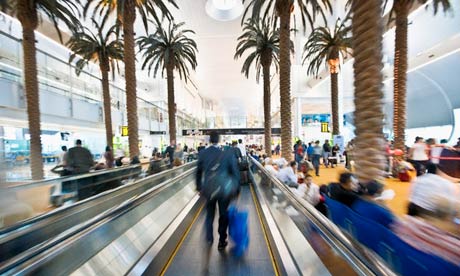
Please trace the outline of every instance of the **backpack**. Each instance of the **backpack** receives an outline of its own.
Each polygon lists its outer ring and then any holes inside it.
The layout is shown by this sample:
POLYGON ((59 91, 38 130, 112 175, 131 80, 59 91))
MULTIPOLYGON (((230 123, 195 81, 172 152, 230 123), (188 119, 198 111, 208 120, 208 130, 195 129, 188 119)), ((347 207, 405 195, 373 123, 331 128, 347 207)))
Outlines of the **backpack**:
POLYGON ((206 171, 206 175, 204 184, 202 189, 202 193, 207 200, 222 199, 228 199, 234 196, 237 192, 239 185, 234 176, 230 175, 227 168, 222 165, 225 152, 220 152, 219 156, 214 162, 210 163, 210 167, 206 171))

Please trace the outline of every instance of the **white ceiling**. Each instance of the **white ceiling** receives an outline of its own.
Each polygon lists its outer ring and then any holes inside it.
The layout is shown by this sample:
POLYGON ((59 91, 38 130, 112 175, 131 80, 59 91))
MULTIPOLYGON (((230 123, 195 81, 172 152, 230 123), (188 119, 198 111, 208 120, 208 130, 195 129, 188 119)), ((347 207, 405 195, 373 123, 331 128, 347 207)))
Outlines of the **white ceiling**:
POLYGON ((242 114, 255 112, 254 108, 258 105, 257 100, 262 98, 262 85, 256 83, 255 74, 251 74, 249 80, 241 74, 241 69, 244 59, 236 60, 233 59, 237 43, 237 39, 241 32, 241 25, 240 27, 241 16, 234 20, 225 22, 215 20, 206 14, 205 9, 206 0, 176 0, 180 10, 173 10, 176 22, 185 21, 187 27, 195 31, 199 51, 198 56, 198 67, 194 78, 199 89, 199 93, 206 97, 214 100, 219 104, 218 108, 225 113, 238 113, 242 114))

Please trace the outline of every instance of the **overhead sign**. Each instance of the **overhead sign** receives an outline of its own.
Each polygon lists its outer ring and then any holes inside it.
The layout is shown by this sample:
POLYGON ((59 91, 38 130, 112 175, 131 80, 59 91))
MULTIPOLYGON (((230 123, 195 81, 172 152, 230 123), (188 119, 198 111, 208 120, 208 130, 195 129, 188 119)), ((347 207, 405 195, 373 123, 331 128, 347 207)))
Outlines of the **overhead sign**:
POLYGON ((166 135, 166 131, 150 131, 150 135, 166 135))
POLYGON ((122 126, 121 132, 121 136, 128 136, 128 126, 122 126))
POLYGON ((324 122, 322 123, 321 124, 321 132, 325 133, 329 133, 330 132, 329 129, 329 123, 325 122, 324 122))
MULTIPOLYGON (((264 128, 232 128, 230 129, 186 129, 182 130, 182 135, 185 136, 194 136, 209 135, 213 131, 217 132, 220 135, 263 135, 264 133, 264 128)), ((280 128, 272 128, 272 136, 278 136, 282 133, 280 128)))

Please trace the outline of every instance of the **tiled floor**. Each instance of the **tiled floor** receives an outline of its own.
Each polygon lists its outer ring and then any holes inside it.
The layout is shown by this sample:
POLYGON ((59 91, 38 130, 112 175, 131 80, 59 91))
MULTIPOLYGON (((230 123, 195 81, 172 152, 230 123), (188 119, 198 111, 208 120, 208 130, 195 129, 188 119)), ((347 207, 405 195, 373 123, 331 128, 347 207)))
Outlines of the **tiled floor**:
POLYGON ((214 224, 215 234, 214 233, 215 241, 211 248, 207 246, 204 239, 205 235, 204 228, 205 211, 202 212, 192 228, 167 271, 165 275, 275 275, 274 270, 256 211, 248 186, 243 186, 238 207, 249 211, 249 230, 250 242, 249 247, 245 255, 239 258, 234 256, 231 251, 232 244, 230 241, 228 247, 220 253, 217 249, 217 241, 218 237, 217 230, 217 211, 214 224))

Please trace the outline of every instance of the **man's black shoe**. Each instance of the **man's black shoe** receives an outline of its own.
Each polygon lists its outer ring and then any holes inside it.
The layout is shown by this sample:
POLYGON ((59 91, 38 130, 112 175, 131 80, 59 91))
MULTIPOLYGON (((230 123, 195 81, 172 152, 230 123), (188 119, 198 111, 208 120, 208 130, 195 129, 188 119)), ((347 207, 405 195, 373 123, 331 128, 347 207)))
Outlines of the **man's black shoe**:
POLYGON ((222 242, 219 242, 218 246, 218 250, 220 251, 225 249, 225 248, 228 244, 228 242, 226 241, 222 242))

